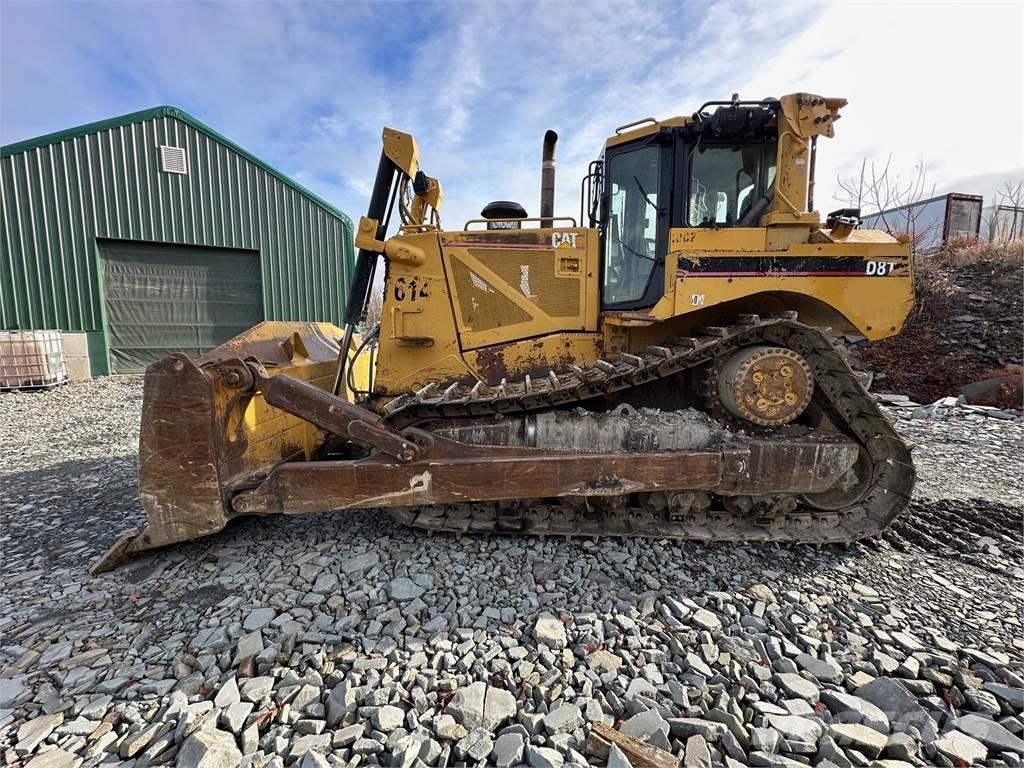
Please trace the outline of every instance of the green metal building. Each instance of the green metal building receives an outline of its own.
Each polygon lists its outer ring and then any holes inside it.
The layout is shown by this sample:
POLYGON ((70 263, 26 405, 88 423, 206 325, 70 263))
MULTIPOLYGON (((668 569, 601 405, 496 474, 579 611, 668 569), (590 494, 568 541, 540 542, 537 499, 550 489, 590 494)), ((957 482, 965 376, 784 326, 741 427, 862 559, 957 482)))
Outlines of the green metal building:
POLYGON ((325 321, 340 323, 354 258, 352 222, 345 214, 182 110, 172 107, 158 107, 5 146, 0 149, 2 210, 0 237, 0 330, 51 330, 87 333, 92 374, 137 372, 169 351, 203 352, 262 320, 325 321))

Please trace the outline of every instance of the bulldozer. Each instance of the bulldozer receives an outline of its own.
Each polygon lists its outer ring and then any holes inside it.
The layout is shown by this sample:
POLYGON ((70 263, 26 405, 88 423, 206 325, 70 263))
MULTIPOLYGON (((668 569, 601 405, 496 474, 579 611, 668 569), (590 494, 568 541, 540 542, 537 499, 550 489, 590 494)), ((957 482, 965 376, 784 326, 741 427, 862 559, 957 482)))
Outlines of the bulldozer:
POLYGON ((818 138, 830 138, 846 100, 798 92, 778 99, 709 101, 688 117, 640 120, 617 128, 581 179, 579 218, 554 213, 556 132, 544 134, 538 216, 514 201, 493 201, 459 230, 441 227, 442 184, 424 172, 413 136, 386 127, 368 210, 355 231, 356 259, 342 324, 264 322, 196 359, 177 353, 152 364, 145 374, 138 491, 148 524, 123 535, 92 569, 102 571, 137 553, 215 533, 236 517, 369 508, 388 510, 399 523, 432 532, 829 544, 845 544, 880 534, 909 503, 915 475, 909 451, 833 342, 841 334, 878 339, 898 333, 913 305, 911 250, 907 240, 860 227, 858 209, 838 209, 822 220, 812 203, 818 138), (379 322, 366 319, 378 264, 385 268, 379 322))

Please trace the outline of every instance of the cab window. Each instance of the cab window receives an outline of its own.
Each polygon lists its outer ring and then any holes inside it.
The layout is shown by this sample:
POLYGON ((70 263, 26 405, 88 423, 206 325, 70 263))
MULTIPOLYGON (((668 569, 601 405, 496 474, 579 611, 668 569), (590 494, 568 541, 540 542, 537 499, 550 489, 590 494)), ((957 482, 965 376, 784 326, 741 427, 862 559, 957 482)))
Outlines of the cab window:
POLYGON ((602 302, 609 305, 638 300, 643 297, 656 260, 658 209, 658 167, 660 148, 652 145, 614 155, 608 162, 607 176, 609 209, 606 226, 602 302))
POLYGON ((733 226, 739 222, 774 179, 776 152, 773 143, 742 146, 697 146, 692 153, 690 161, 690 190, 687 222, 689 226, 733 226))

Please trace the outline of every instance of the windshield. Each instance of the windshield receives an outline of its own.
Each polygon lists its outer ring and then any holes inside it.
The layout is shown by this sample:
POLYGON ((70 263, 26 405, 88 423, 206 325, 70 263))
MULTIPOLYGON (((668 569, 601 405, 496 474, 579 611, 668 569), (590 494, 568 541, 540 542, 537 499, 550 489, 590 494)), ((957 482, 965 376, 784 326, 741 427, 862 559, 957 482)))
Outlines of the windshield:
POLYGON ((615 155, 609 161, 607 175, 609 190, 609 214, 606 231, 603 288, 603 302, 607 305, 637 300, 643 297, 656 257, 659 147, 648 146, 615 155))
POLYGON ((700 146, 691 154, 691 178, 688 222, 689 226, 732 226, 739 222, 775 177, 775 144, 767 145, 759 144, 735 147, 700 146))

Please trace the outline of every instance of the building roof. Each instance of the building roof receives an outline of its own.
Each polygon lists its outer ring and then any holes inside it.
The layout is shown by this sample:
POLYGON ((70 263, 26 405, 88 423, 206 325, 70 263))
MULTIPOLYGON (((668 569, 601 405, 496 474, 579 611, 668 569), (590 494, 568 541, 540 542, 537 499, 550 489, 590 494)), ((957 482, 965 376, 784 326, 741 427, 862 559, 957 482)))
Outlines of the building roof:
POLYGON ((160 106, 86 124, 0 147, 0 159, 45 146, 124 126, 162 117, 170 117, 181 121, 233 150, 340 219, 353 231, 353 226, 351 218, 319 196, 185 111, 173 106, 160 106))

